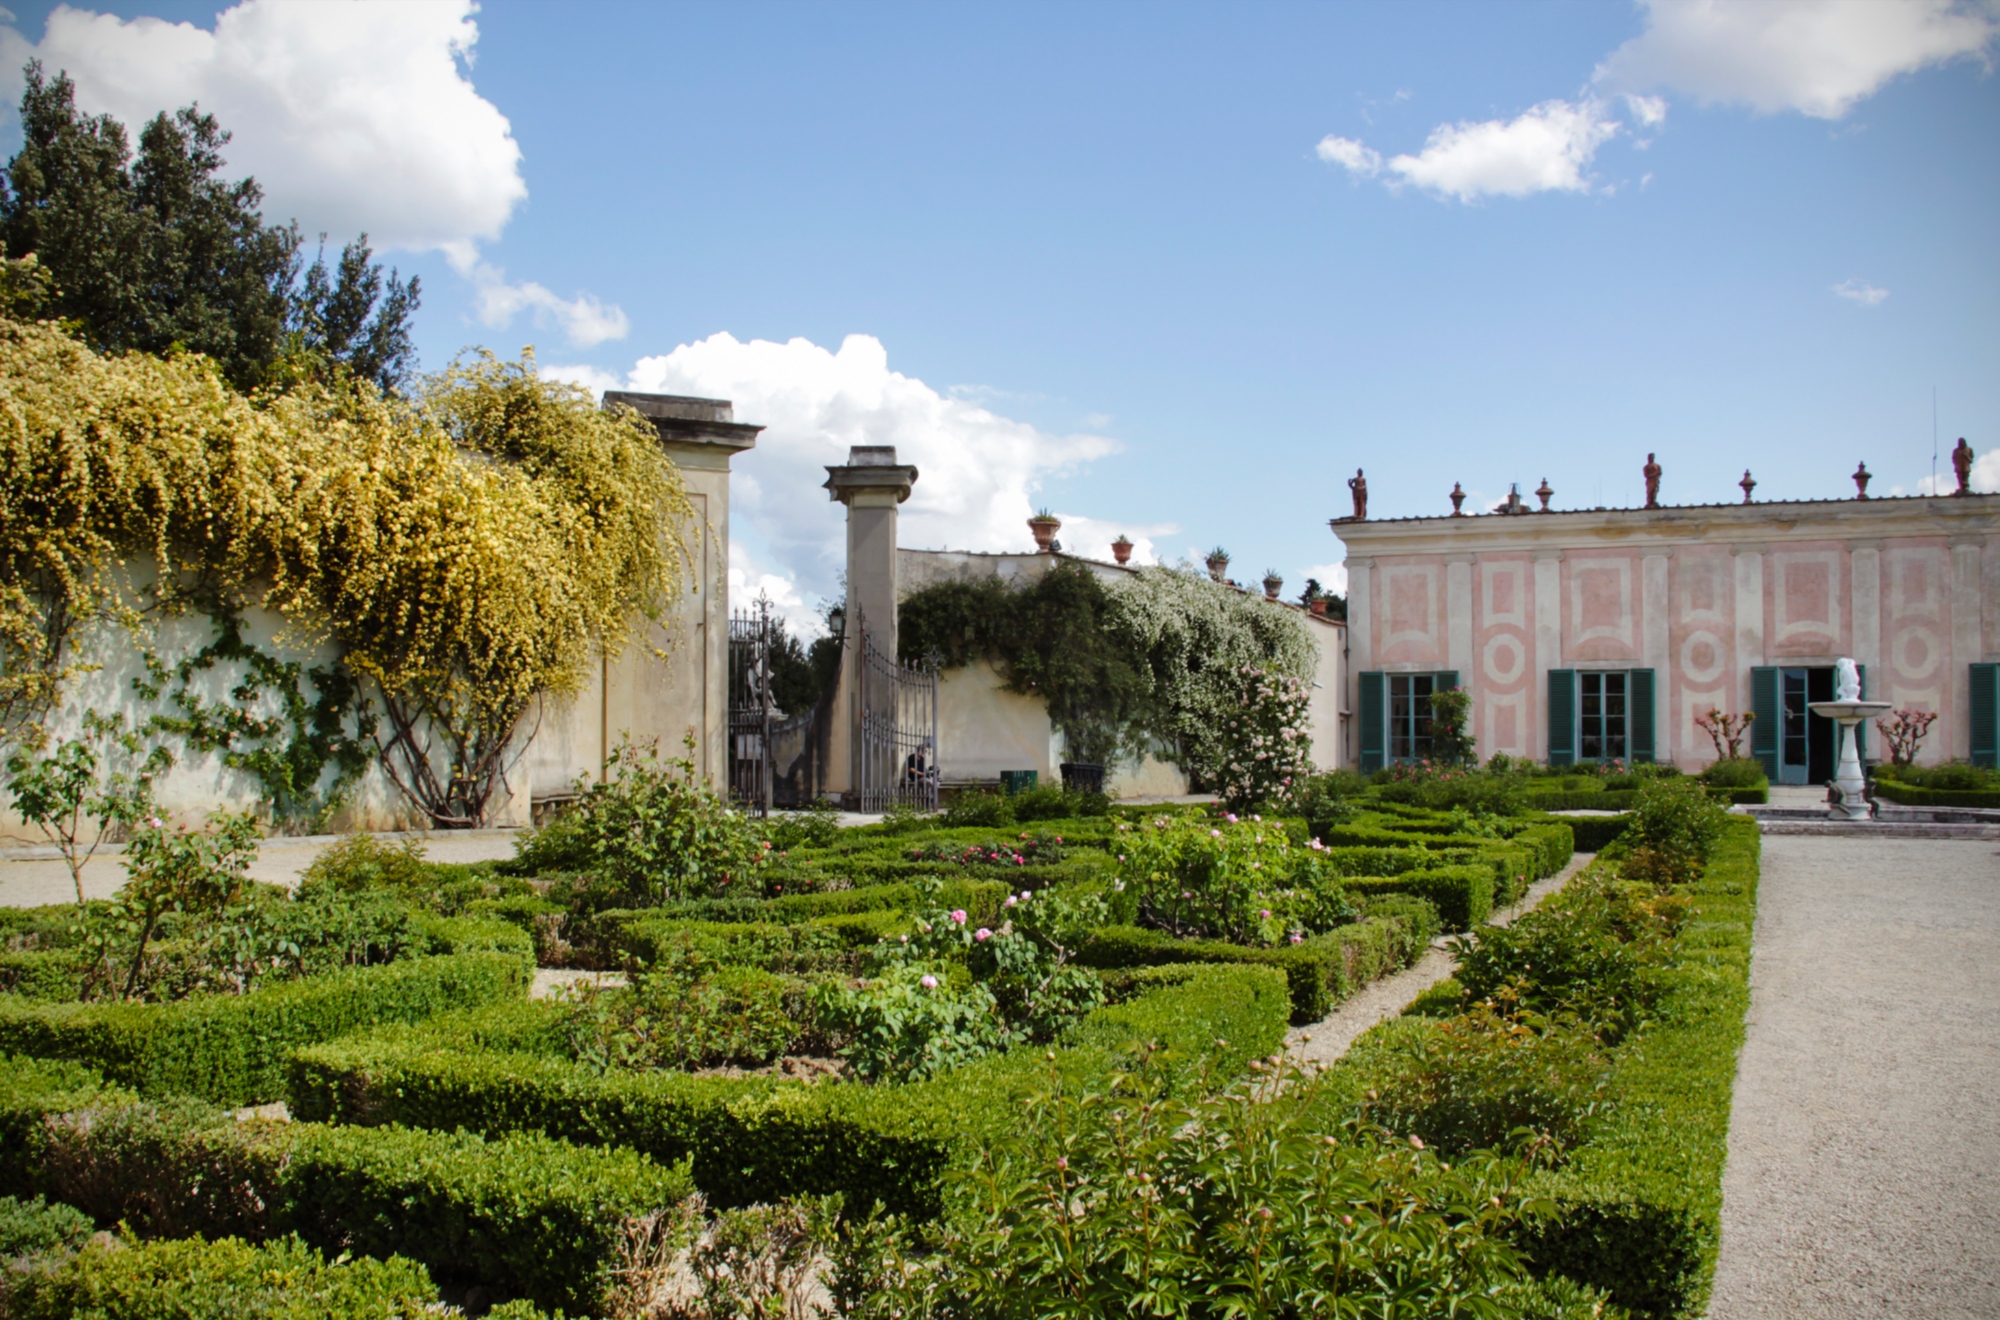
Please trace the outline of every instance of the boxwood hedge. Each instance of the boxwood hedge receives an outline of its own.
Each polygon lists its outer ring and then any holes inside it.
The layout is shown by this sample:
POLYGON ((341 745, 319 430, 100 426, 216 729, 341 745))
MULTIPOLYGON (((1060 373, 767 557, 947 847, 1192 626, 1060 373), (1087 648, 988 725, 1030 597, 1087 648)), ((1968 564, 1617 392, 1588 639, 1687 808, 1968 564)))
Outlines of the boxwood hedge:
POLYGON ((346 1252, 421 1261, 441 1285, 472 1286, 576 1313, 596 1313, 643 1220, 684 1200, 694 1189, 685 1166, 664 1166, 633 1149, 577 1146, 535 1132, 486 1137, 402 1128, 235 1121, 225 1112, 186 1102, 151 1103, 120 1091, 79 1066, 0 1060, 10 1150, 0 1194, 48 1196, 78 1206, 102 1224, 126 1223, 145 1236, 231 1235, 259 1241, 293 1233, 331 1255, 346 1252))
POLYGON ((283 1097, 286 1055, 296 1046, 322 1041, 377 1023, 416 1021, 442 1012, 523 996, 532 964, 513 953, 482 952, 409 959, 268 986, 240 996, 215 995, 163 1003, 36 1003, 0 996, 0 1053, 85 1062, 120 1084, 151 1096, 183 1094, 230 1106, 261 1104, 283 1097))
POLYGON ((1135 978, 1133 998, 1091 1013, 1050 1050, 1022 1049, 985 1058, 926 1081, 898 1086, 832 1082, 807 1085, 763 1077, 729 1078, 668 1072, 599 1073, 545 1051, 547 1021, 538 1007, 444 1019, 422 1028, 372 1033, 296 1052, 289 1097, 295 1115, 354 1124, 388 1123, 492 1133, 533 1131, 591 1145, 628 1145, 666 1162, 691 1157, 693 1181, 718 1205, 737 1205, 795 1195, 841 1192, 856 1212, 880 1201, 889 1211, 930 1218, 940 1214, 945 1171, 981 1131, 1015 1120, 1024 1096, 1051 1083, 1082 1086, 1101 1081, 1115 1058, 1140 1041, 1161 1042, 1182 1056, 1184 1085, 1197 1086, 1214 1073, 1230 1076, 1281 1045, 1290 1003, 1281 974, 1264 967, 1194 967, 1154 970, 1135 978))

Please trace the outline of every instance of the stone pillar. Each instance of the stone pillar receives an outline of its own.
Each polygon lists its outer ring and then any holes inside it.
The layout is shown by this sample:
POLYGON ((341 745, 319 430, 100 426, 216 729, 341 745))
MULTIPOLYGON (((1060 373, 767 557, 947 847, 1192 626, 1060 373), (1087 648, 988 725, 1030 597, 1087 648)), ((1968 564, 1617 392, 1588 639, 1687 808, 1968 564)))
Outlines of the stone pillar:
POLYGON ((1739 713, 1751 709, 1750 669, 1766 664, 1765 651, 1763 545, 1746 543, 1734 546, 1734 602, 1736 678, 1739 685, 1735 694, 1735 708, 1739 713))
POLYGON ((1357 675, 1374 668, 1371 577, 1372 559, 1350 555, 1345 560, 1347 571, 1347 625, 1345 634, 1349 650, 1348 663, 1342 676, 1343 738, 1341 752, 1346 765, 1359 766, 1358 722, 1360 709, 1357 675))
POLYGON ((1641 644, 1646 666, 1655 671, 1655 756, 1658 763, 1675 764, 1683 751, 1680 703, 1671 662, 1670 627, 1671 572, 1674 549, 1668 547, 1647 551, 1642 558, 1641 591, 1641 644))
POLYGON ((1550 670, 1564 668, 1561 651, 1562 617, 1561 567, 1563 551, 1536 551, 1533 562, 1533 661, 1534 685, 1529 694, 1530 725, 1524 732, 1523 741, 1533 759, 1546 761, 1549 753, 1548 726, 1548 674, 1550 670))
POLYGON ((896 542, 899 505, 907 499, 919 473, 914 466, 899 465, 894 446, 852 446, 847 465, 827 467, 830 498, 847 505, 846 616, 840 686, 836 698, 829 750, 828 789, 837 794, 856 789, 853 766, 856 721, 859 717, 857 688, 862 668, 861 640, 865 632, 877 653, 893 660, 897 653, 897 613, 898 591, 896 542))

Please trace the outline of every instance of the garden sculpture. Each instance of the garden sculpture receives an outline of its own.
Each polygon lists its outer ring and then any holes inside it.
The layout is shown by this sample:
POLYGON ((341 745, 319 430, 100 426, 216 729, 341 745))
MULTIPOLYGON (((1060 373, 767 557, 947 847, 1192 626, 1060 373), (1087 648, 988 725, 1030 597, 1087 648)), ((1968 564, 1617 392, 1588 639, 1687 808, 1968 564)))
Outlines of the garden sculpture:
POLYGON ((1852 658, 1840 658, 1836 665, 1836 701, 1858 701, 1861 696, 1861 681, 1858 666, 1852 658))
POLYGON ((1857 499, 1864 500, 1868 498, 1867 491, 1868 484, 1872 477, 1865 467, 1865 461, 1858 464, 1857 469, 1852 477, 1857 487, 1857 499))
POLYGON ((1974 457, 1974 452, 1962 436, 1950 456, 1957 481, 1957 487, 1953 494, 1962 496, 1970 493, 1970 480, 1974 457))
POLYGON ((1367 519, 1367 485, 1363 471, 1358 468, 1355 477, 1347 481, 1353 497, 1353 519, 1358 521, 1367 519))
POLYGON ((1663 469, 1657 462, 1654 454, 1649 452, 1647 461, 1643 469, 1646 499, 1645 508, 1658 508, 1658 494, 1663 469))

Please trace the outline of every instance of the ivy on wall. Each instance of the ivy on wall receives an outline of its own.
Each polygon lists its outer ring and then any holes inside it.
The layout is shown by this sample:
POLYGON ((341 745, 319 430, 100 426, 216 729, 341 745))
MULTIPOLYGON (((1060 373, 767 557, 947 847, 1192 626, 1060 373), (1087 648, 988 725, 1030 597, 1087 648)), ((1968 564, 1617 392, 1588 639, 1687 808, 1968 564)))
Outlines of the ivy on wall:
POLYGON ((985 658, 995 664, 1010 691, 1041 696, 1074 759, 1104 763, 1164 744, 1197 781, 1213 781, 1231 753, 1224 740, 1230 715, 1241 710, 1249 674, 1267 673, 1308 681, 1317 663, 1316 646, 1297 615, 1181 568, 1151 567, 1106 580, 1080 564, 1064 561, 1031 585, 1015 586, 994 578, 936 583, 906 597, 899 606, 899 647, 904 663, 917 663, 934 654, 947 669, 985 658))

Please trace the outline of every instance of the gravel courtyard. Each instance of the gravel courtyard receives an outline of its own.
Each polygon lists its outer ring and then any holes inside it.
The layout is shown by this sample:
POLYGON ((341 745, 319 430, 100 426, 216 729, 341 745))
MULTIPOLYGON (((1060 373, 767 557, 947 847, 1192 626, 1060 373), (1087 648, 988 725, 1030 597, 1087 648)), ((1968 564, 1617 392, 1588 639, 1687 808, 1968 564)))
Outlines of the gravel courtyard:
POLYGON ((1762 1317, 1992 1317, 2000 1314, 2000 846, 1991 841, 1765 836, 1747 1040, 1739 1065, 1724 1186, 1723 1241, 1710 1316, 1714 1320, 1762 1317))

